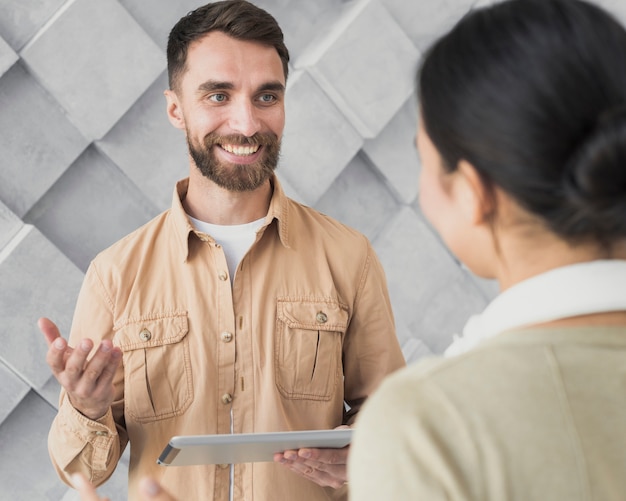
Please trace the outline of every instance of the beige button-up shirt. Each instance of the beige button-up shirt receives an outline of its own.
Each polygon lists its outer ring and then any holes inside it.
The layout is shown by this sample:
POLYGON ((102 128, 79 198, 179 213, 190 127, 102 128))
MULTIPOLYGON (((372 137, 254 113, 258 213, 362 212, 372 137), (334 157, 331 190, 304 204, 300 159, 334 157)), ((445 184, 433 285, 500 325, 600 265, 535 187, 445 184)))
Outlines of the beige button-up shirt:
MULTIPOLYGON (((59 411, 49 434, 49 452, 60 476, 67 481, 72 472, 82 471, 97 485, 110 477, 126 445, 130 441, 129 499, 135 499, 139 477, 150 473, 181 500, 228 500, 230 477, 229 465, 163 467, 155 462, 172 435, 231 433, 231 411, 235 433, 334 428, 342 424, 351 424, 362 403, 386 375, 405 364, 397 340, 383 269, 366 237, 330 218, 286 198, 276 178, 270 208, 256 240, 239 265, 232 287, 224 252, 211 236, 194 230, 182 206, 189 181, 178 182, 171 208, 97 256, 89 267, 78 300, 69 342, 74 347, 81 338, 110 339, 123 350, 123 363, 115 377, 116 398, 109 413, 95 422, 75 411, 62 391, 59 411)), ((234 465, 234 500, 253 501, 346 499, 345 489, 322 488, 273 462, 234 465)))

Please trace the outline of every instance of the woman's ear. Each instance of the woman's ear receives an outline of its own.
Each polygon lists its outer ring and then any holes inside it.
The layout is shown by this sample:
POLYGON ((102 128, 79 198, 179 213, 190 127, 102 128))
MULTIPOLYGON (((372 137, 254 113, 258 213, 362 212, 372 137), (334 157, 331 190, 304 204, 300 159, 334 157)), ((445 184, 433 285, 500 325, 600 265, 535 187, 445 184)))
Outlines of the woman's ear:
POLYGON ((470 223, 474 225, 480 225, 488 221, 494 210, 494 204, 493 195, 483 179, 472 164, 465 160, 460 160, 458 167, 457 185, 456 189, 459 203, 462 205, 463 213, 470 223))
POLYGON ((173 90, 169 89, 164 91, 164 94, 166 98, 167 106, 167 115, 170 122, 176 128, 184 130, 186 127, 183 113, 178 96, 173 90))

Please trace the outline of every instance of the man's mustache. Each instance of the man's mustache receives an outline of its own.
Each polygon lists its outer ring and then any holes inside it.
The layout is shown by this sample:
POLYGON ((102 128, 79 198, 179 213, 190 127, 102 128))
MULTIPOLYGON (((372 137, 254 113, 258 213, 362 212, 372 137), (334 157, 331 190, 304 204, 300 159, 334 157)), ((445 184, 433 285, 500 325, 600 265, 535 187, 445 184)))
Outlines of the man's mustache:
POLYGON ((230 135, 222 135, 211 133, 204 137, 204 143, 207 148, 216 145, 222 145, 226 144, 242 146, 253 145, 273 145, 278 143, 278 138, 276 134, 270 133, 256 133, 251 136, 247 136, 234 134, 230 135))

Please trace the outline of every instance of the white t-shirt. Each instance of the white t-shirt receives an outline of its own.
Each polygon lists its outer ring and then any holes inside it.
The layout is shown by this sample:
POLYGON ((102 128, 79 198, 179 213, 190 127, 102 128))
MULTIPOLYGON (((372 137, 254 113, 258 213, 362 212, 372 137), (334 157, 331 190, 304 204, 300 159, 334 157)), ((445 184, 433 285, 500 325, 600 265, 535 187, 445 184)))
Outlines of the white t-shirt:
POLYGON ((259 219, 249 223, 237 225, 217 225, 204 222, 188 216, 196 229, 213 237, 217 243, 221 245, 224 251, 230 276, 232 281, 234 278, 236 270, 240 262, 256 239, 256 232, 263 225, 264 218, 259 219))

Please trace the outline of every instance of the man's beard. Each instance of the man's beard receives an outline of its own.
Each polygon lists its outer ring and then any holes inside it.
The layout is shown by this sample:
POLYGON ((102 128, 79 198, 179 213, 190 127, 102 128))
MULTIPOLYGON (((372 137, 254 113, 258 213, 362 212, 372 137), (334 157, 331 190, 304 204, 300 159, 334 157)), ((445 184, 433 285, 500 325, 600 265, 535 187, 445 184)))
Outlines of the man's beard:
POLYGON ((202 145, 192 142, 190 134, 187 130, 187 141, 190 154, 196 165, 202 174, 222 188, 235 192, 251 191, 257 188, 273 175, 278 163, 280 152, 280 142, 277 136, 271 133, 256 133, 250 137, 235 135, 220 136, 214 133, 205 136, 202 145), (218 159, 213 148, 223 144, 238 145, 244 146, 261 145, 261 157, 256 162, 249 164, 226 163, 218 159))

